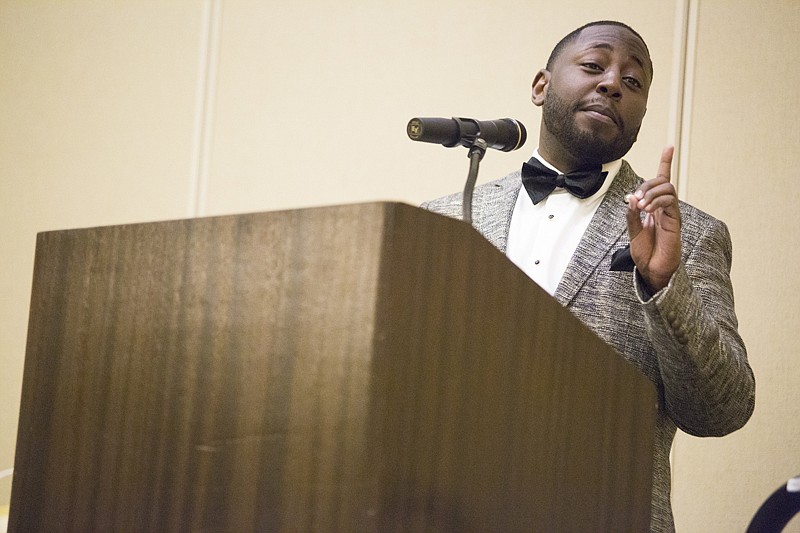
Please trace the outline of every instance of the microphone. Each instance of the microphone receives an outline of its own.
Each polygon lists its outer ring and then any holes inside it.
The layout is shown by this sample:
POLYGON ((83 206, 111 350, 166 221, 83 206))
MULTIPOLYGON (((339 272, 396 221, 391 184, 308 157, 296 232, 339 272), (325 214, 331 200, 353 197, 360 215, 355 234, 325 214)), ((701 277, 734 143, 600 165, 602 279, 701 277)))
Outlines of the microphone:
POLYGON ((479 121, 474 119, 453 117, 454 118, 412 118, 407 125, 407 134, 411 140, 441 144, 448 148, 460 145, 470 148, 478 137, 487 142, 487 147, 507 152, 520 148, 526 142, 526 129, 519 121, 509 118, 487 121, 479 121))

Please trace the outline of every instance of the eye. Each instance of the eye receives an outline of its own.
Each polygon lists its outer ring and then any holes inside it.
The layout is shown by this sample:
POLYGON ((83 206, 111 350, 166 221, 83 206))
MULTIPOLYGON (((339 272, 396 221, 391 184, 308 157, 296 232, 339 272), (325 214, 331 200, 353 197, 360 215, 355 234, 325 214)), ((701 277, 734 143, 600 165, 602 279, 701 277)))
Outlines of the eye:
POLYGON ((641 89, 642 87, 642 83, 636 78, 628 76, 628 77, 623 78, 628 84, 637 88, 637 89, 641 89))
POLYGON ((601 66, 596 63, 592 62, 585 62, 581 64, 581 66, 590 70, 601 71, 603 70, 601 66))

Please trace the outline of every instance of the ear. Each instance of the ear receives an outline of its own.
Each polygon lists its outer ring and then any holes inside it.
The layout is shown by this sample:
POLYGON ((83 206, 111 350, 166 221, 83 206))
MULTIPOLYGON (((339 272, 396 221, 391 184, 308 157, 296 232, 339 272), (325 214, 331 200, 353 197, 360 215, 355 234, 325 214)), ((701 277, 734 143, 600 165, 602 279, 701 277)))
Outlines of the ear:
POLYGON ((545 98, 551 77, 551 73, 547 69, 542 69, 537 72, 534 78, 532 85, 532 98, 531 96, 532 103, 536 106, 542 106, 545 98))

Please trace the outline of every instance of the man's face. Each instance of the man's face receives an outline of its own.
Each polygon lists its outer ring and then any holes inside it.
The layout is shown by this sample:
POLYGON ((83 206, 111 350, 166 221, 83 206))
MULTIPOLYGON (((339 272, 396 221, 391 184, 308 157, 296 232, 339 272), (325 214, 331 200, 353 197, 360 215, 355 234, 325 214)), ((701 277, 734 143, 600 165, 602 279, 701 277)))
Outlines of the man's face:
POLYGON ((604 163, 617 159, 627 153, 635 141, 646 110, 647 98, 651 82, 651 63, 646 48, 639 38, 623 27, 602 25, 585 28, 578 37, 566 46, 551 65, 551 72, 541 70, 534 81, 533 102, 543 107, 543 120, 540 150, 546 158, 553 158, 553 163, 571 166, 604 163))

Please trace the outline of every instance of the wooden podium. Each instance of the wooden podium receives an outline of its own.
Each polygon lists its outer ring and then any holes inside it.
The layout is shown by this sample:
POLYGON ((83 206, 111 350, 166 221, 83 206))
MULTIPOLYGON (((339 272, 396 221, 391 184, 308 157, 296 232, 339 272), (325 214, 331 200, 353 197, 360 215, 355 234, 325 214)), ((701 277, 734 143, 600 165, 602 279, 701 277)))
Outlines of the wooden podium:
POLYGON ((500 531, 646 531, 649 523, 656 395, 653 385, 522 273, 467 224, 402 204, 375 203, 43 233, 38 238, 10 516, 10 531, 346 531, 500 531))

